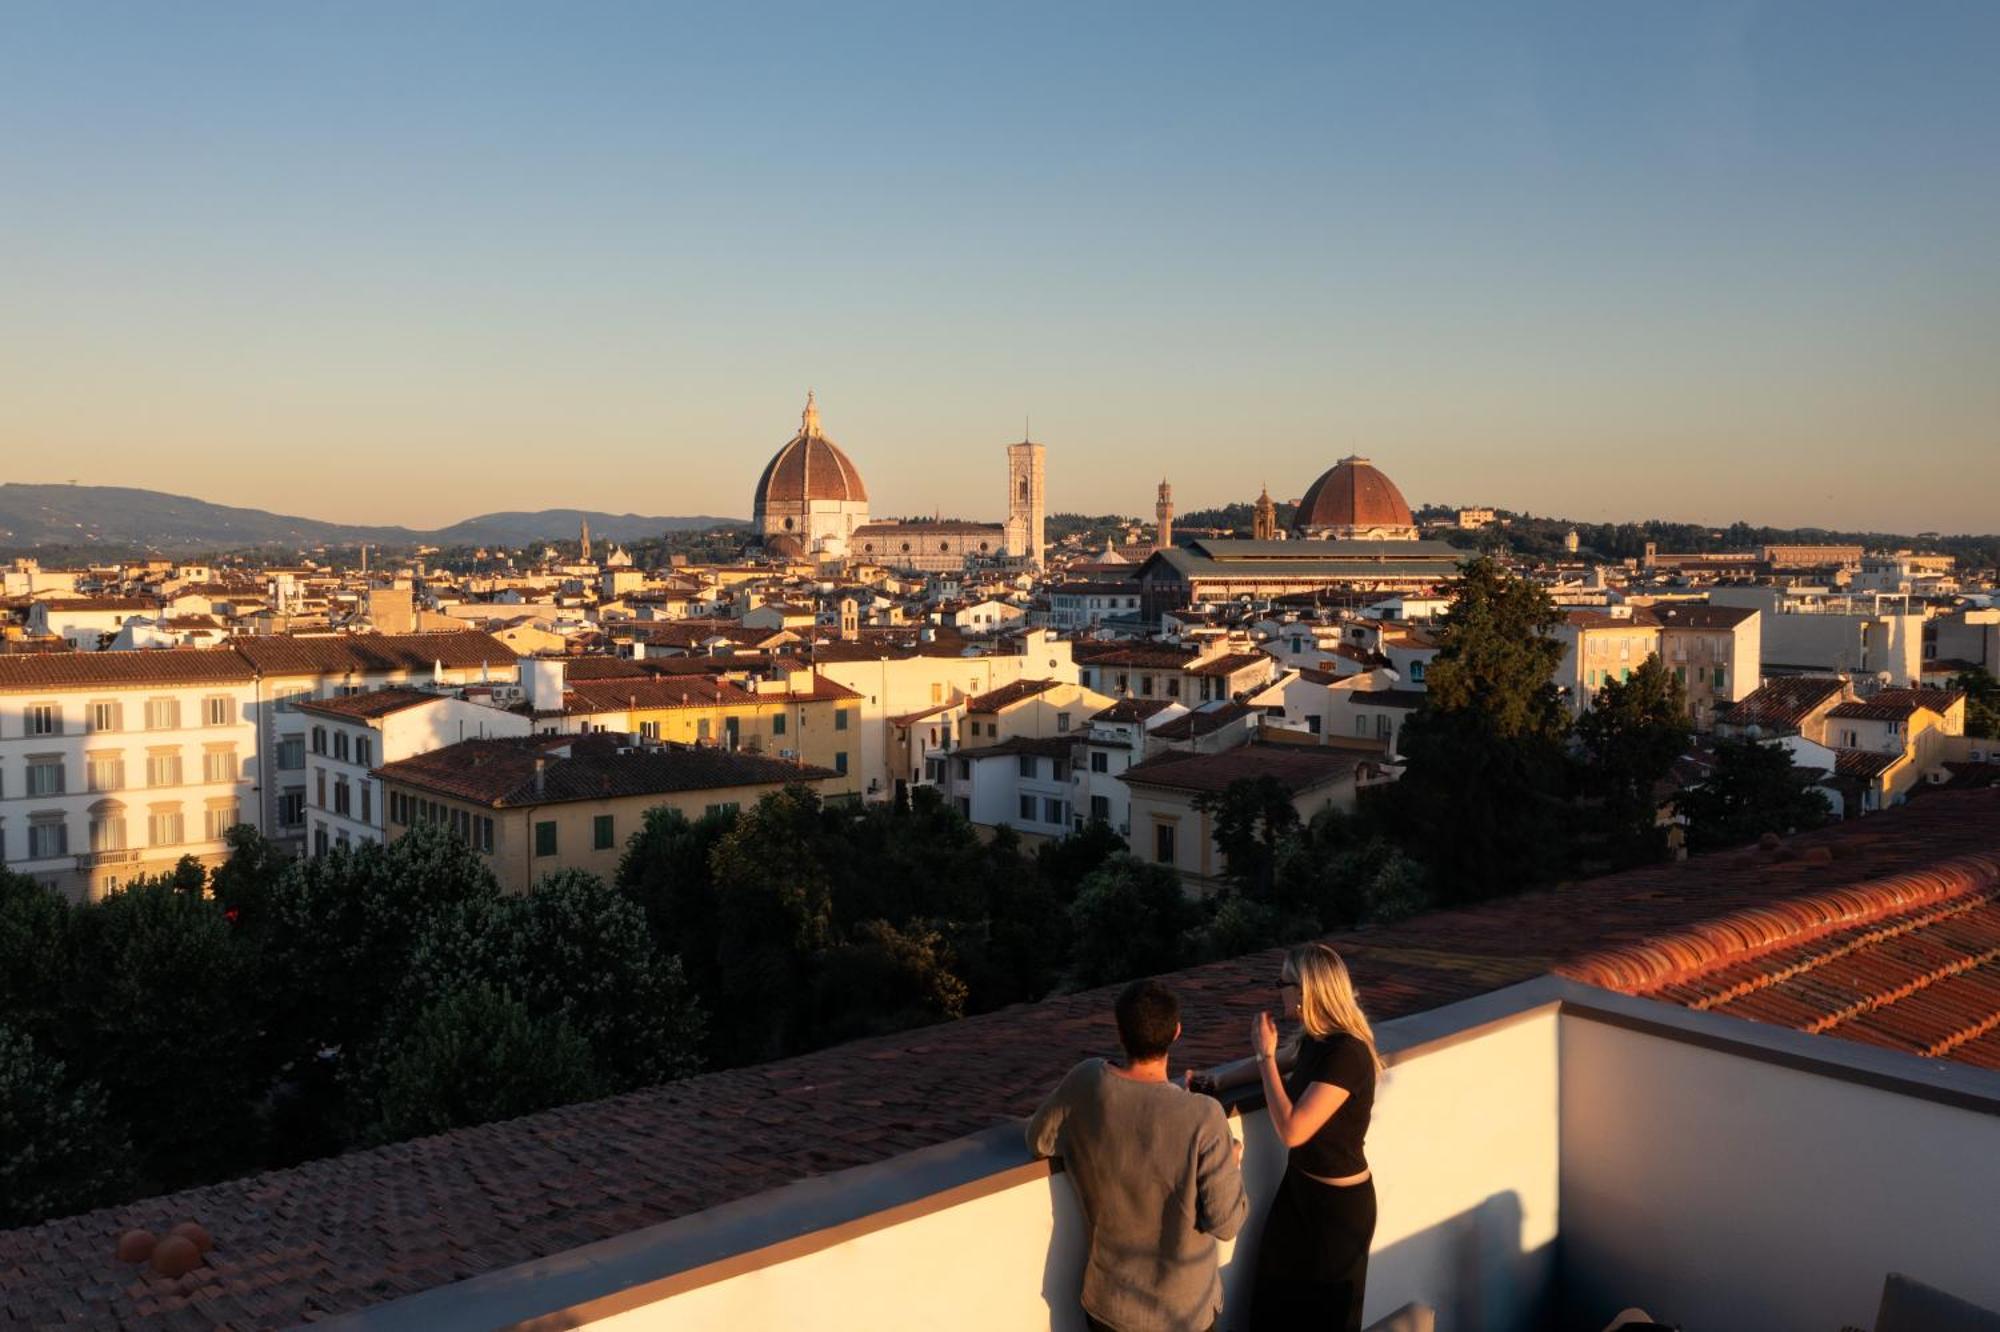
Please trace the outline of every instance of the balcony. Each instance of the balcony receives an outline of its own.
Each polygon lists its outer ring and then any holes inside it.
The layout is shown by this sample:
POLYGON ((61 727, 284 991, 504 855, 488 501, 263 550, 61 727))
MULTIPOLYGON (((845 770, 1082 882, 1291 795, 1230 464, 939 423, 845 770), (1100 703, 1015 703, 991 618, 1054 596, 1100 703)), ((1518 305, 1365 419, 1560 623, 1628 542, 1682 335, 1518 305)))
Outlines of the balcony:
MULTIPOLYGON (((1434 1308, 1443 1329, 1599 1328, 1634 1304, 1663 1320, 1698 1329, 1869 1327, 1886 1273, 1898 1270, 1988 1307, 2000 1307, 2000 1271, 1992 1263, 1991 1199, 2000 1195, 2000 1074, 1636 999, 1546 977, 1381 1026, 1391 1065, 1368 1142, 1382 1209, 1370 1271, 1367 1317, 1375 1320, 1413 1300, 1434 1308)), ((389 1302, 337 1321, 352 1328, 657 1327, 696 1332, 753 1327, 1023 1329, 1080 1327, 1081 1217, 1060 1168, 1026 1157, 1017 1126, 1006 1125, 872 1165, 817 1177, 639 1231, 389 1302)), ((1226 1330, 1241 1309, 1261 1214, 1284 1164, 1258 1100, 1232 1104, 1254 1213, 1239 1242, 1222 1246, 1226 1330)))
POLYGON ((87 871, 101 867, 134 863, 141 859, 141 851, 137 849, 122 848, 118 849, 81 853, 75 857, 76 867, 79 871, 87 871))

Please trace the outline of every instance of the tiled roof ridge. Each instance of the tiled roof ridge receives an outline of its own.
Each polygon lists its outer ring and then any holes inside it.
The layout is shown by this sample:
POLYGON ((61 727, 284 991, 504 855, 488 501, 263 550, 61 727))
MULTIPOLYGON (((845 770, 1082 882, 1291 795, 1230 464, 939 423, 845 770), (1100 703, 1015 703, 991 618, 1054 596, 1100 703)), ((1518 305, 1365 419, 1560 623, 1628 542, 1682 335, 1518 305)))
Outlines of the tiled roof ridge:
MULTIPOLYGON (((1933 905, 1948 907, 1918 920, 1905 920, 1877 935, 1883 939, 2000 897, 2000 852, 1955 856, 1924 868, 1738 909, 1637 943, 1603 949, 1563 963, 1556 970, 1569 978, 1641 996, 1753 957, 1933 905)), ((1727 995, 1712 996, 1700 1006, 1707 1007, 1767 985, 1850 950, 1845 948, 1773 975, 1754 978, 1727 995)))
MULTIPOLYGON (((1955 1050, 2000 1028, 2000 1012, 1995 1012, 1978 1022, 1926 1047, 1923 1052, 1927 1058, 1947 1058, 1955 1050)), ((1973 968, 1969 966, 1962 969, 1953 969, 1950 974, 1959 974, 1973 968)), ((1987 963, 1978 964, 1985 965, 1992 963, 1990 958, 1987 963)))

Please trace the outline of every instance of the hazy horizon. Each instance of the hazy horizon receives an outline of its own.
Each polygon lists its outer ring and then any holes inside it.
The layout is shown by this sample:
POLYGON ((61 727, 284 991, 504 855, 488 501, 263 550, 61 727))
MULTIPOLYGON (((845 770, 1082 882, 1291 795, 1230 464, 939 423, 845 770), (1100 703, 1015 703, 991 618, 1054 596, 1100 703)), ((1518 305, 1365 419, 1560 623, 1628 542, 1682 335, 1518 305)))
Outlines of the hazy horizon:
POLYGON ((0 3, 0 245, 0 480, 132 485, 334 522, 436 528, 485 511, 551 508, 747 516, 758 471, 794 430, 808 385, 880 513, 1001 517, 1005 447, 1028 417, 1049 451, 1050 509, 1148 515, 1162 474, 1185 512, 1270 492, 1291 499, 1343 454, 1369 455, 1415 503, 1481 504, 1578 519, 1980 534, 1996 528, 2000 205, 2000 8, 1968 4, 1726 4, 1663 9, 1321 6, 1243 13, 1179 6, 950 12, 873 6, 686 13, 627 6, 0 3))

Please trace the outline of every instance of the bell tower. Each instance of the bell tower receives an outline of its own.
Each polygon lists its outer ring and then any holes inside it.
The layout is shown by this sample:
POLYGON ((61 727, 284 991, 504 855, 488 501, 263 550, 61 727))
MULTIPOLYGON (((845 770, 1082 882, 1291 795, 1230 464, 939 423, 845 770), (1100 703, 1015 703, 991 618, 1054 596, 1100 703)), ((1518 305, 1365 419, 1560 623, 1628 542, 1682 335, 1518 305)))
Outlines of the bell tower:
POLYGON ((1174 511, 1170 484, 1163 478, 1158 488, 1156 506, 1156 548, 1167 549, 1172 546, 1172 530, 1174 511))
POLYGON ((1277 539, 1276 505, 1269 495, 1267 485, 1260 494, 1253 511, 1253 539, 1260 541, 1271 541, 1277 539))
POLYGON ((1045 446, 1025 439, 1007 447, 1009 479, 1008 512, 1004 533, 1006 552, 1010 557, 1024 559, 1033 566, 1040 567, 1045 563, 1045 446))

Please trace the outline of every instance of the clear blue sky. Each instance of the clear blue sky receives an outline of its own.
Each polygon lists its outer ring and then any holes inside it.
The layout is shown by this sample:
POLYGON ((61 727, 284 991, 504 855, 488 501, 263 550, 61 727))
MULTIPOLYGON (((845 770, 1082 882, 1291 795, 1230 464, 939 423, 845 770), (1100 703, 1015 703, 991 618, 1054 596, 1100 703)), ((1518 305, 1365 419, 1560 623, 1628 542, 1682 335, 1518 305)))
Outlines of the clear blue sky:
POLYGON ((2000 529, 2000 3, 1675 4, 933 5, 102 3, 0 4, 0 479, 133 483, 329 518, 439 524, 484 509, 553 506, 744 514, 761 464, 791 433, 807 386, 868 481, 877 512, 1001 513, 1003 454, 1027 414, 1049 449, 1053 507, 1144 512, 1163 473, 1184 510, 1257 493, 1293 497, 1339 455, 1367 453, 1417 502, 1487 503, 1593 519, 1652 516, 1937 530, 2000 529))

